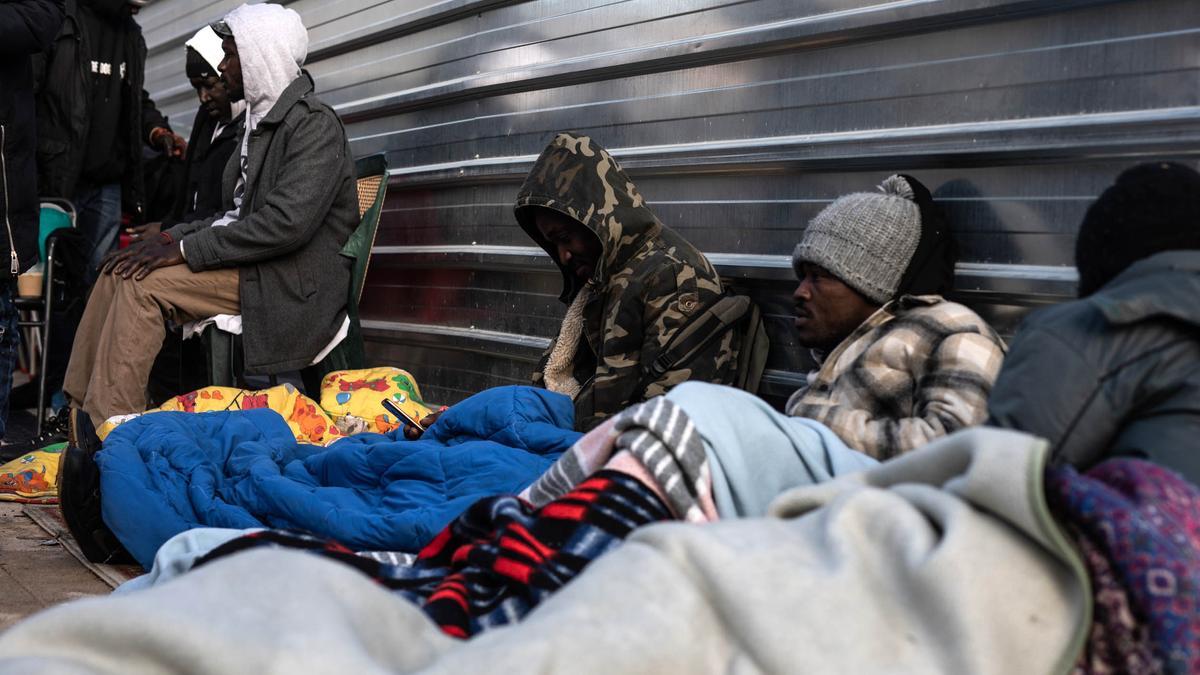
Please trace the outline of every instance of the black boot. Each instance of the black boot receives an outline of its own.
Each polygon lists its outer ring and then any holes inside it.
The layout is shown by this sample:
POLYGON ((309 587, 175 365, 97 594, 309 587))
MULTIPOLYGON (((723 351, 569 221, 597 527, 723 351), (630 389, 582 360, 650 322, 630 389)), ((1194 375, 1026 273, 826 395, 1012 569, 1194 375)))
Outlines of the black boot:
POLYGON ((128 564, 135 562, 105 524, 101 514, 100 471, 93 457, 101 445, 87 414, 73 407, 70 411, 70 423, 68 445, 60 460, 58 484, 60 510, 69 530, 87 559, 93 563, 128 564))

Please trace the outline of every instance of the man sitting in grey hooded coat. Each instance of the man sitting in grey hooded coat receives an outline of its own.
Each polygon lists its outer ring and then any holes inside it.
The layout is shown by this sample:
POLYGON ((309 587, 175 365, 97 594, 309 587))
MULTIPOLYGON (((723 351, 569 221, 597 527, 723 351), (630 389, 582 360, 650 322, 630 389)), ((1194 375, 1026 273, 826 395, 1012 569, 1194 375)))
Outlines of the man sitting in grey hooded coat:
POLYGON ((274 4, 242 5, 212 27, 223 39, 225 58, 219 67, 231 98, 248 102, 246 134, 241 143, 240 160, 227 165, 224 186, 235 206, 228 213, 202 221, 182 223, 106 259, 83 316, 71 356, 64 387, 72 408, 72 441, 80 442, 80 409, 98 426, 112 416, 141 412, 147 407, 146 387, 151 367, 163 339, 167 320, 179 324, 224 315, 241 315, 247 374, 266 374, 306 367, 345 330, 351 260, 338 254, 359 220, 353 160, 342 123, 332 109, 315 97, 313 80, 302 68, 308 49, 308 33, 297 12, 274 4))

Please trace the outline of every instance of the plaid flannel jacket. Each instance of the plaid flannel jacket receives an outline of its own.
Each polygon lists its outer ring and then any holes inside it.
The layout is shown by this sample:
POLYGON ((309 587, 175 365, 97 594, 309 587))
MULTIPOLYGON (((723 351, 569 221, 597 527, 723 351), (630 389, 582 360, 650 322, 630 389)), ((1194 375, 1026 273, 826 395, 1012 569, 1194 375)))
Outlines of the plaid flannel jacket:
POLYGON ((883 461, 955 431, 985 421, 988 397, 1004 358, 1005 344, 983 319, 966 307, 937 296, 905 296, 883 306, 822 360, 819 370, 808 374, 808 384, 789 399, 786 408, 789 415, 810 418, 824 423, 848 445, 883 461))

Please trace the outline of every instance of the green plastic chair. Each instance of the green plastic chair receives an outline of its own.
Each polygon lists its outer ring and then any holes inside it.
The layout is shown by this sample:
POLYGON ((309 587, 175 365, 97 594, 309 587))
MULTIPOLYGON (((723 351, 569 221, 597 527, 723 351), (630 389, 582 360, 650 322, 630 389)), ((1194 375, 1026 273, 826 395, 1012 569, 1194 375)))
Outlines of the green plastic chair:
MULTIPOLYGON (((365 368, 366 357, 358 311, 358 306, 364 288, 371 255, 384 205, 388 182, 388 167, 385 155, 379 154, 356 160, 357 189, 359 201, 360 223, 339 253, 354 260, 347 300, 347 311, 350 324, 347 336, 320 362, 302 370, 301 375, 306 393, 313 398, 319 398, 321 380, 332 371, 365 368)), ((210 327, 203 333, 209 356, 210 381, 213 385, 246 387, 241 337, 210 327)), ((277 375, 269 375, 271 384, 277 384, 277 375)))
POLYGON ((39 230, 39 259, 44 262, 47 260, 47 240, 56 230, 64 228, 71 228, 75 226, 75 209, 69 201, 48 199, 41 203, 40 207, 39 230))

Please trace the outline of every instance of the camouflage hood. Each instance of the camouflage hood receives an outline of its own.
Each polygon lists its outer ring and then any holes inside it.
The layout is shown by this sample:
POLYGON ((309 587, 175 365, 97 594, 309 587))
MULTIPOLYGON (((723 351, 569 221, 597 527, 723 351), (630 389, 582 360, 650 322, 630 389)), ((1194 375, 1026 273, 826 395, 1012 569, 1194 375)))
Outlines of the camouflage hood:
MULTIPOLYGON (((544 207, 561 213, 584 225, 598 237, 604 253, 594 271, 592 281, 602 287, 612 273, 621 269, 648 237, 658 235, 662 225, 645 204, 635 185, 608 152, 589 137, 570 132, 558 133, 543 151, 519 191, 515 209, 516 218, 526 233, 558 263, 555 249, 535 228, 531 207, 544 207)), ((565 286, 560 299, 568 303, 580 291, 581 283, 560 263, 565 286)))

